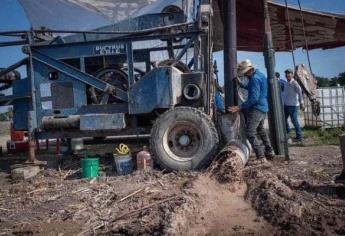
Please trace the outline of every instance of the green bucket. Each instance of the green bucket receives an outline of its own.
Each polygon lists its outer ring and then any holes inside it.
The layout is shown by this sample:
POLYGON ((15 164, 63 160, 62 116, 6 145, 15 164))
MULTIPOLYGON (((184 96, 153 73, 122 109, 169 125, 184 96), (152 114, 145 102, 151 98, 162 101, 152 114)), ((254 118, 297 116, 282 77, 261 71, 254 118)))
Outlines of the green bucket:
POLYGON ((95 177, 99 176, 99 159, 97 158, 85 158, 81 159, 82 177, 86 178, 95 177))

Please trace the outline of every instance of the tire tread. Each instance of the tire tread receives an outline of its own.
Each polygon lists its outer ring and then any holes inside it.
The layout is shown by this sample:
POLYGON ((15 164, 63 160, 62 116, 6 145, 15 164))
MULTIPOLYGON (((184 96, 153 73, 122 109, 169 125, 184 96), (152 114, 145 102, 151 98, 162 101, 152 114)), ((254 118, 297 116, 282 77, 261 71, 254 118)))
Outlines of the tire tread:
POLYGON ((155 140, 154 142, 153 138, 158 136, 159 127, 158 127, 167 116, 174 112, 184 113, 185 112, 191 112, 207 122, 208 127, 210 128, 211 133, 211 139, 215 141, 215 146, 210 152, 208 156, 204 158, 204 160, 199 163, 199 165, 192 169, 201 169, 209 165, 212 160, 212 159, 216 154, 218 150, 219 140, 219 136, 215 125, 211 118, 206 114, 202 111, 196 108, 192 107, 176 107, 167 111, 157 118, 154 123, 151 130, 151 134, 150 145, 152 152, 152 156, 154 160, 160 166, 170 171, 171 171, 175 170, 166 165, 161 159, 156 157, 157 153, 155 153, 154 144, 155 140))

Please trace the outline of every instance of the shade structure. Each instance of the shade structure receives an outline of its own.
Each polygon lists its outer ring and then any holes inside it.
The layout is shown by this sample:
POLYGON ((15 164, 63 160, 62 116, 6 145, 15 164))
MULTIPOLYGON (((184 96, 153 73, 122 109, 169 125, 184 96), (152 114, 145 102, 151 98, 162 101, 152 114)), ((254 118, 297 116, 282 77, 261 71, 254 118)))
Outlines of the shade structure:
MULTIPOLYGON (((45 27, 50 29, 89 30, 115 23, 130 18, 134 18, 145 14, 158 13, 171 4, 183 8, 185 2, 181 0, 58 0, 19 0, 25 11, 33 28, 45 27)), ((302 12, 304 20, 306 36, 310 49, 320 48, 324 49, 345 46, 345 15, 324 12, 304 9, 302 12)), ((263 37, 264 33, 263 18, 263 4, 262 0, 237 0, 237 24, 238 50, 259 52, 263 50, 263 37)), ((287 51, 291 50, 290 40, 287 16, 287 10, 285 5, 269 2, 269 11, 270 15, 274 46, 276 51, 287 51)), ((214 51, 219 51, 223 49, 223 2, 229 0, 212 0, 213 9, 214 33, 214 51)), ((290 5, 288 8, 291 22, 291 26, 294 48, 305 47, 305 42, 301 15, 299 9, 290 5)))

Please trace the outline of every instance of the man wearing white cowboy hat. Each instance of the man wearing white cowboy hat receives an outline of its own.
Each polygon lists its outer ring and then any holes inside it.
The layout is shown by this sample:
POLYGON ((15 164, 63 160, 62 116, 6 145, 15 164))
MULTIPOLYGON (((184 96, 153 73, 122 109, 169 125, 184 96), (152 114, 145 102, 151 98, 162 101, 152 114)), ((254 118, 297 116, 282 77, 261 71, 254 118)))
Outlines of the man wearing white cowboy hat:
POLYGON ((258 159, 264 162, 267 161, 265 157, 270 158, 274 158, 273 150, 268 136, 264 128, 264 121, 266 117, 266 113, 268 112, 268 102, 267 98, 268 94, 268 87, 267 78, 257 69, 253 65, 249 59, 243 61, 238 64, 238 74, 248 77, 249 83, 245 86, 240 83, 240 86, 248 90, 248 97, 246 101, 239 106, 233 106, 227 109, 231 112, 237 112, 247 110, 246 135, 253 148, 257 158, 258 159), (265 147, 261 146, 259 142, 256 138, 256 133, 261 138, 265 147))

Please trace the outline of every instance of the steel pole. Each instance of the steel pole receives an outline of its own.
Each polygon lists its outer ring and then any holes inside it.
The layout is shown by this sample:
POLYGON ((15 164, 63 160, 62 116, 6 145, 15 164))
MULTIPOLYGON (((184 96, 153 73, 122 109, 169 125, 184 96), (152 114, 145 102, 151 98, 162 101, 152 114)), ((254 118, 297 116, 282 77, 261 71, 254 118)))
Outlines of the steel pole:
POLYGON ((28 133, 29 151, 29 155, 28 162, 33 163, 37 163, 38 161, 36 158, 36 154, 35 149, 36 145, 36 141, 34 137, 34 130, 33 123, 34 123, 33 119, 34 119, 33 115, 33 111, 29 111, 28 114, 28 133))
POLYGON ((223 26, 224 36, 224 81, 225 89, 224 87, 225 97, 225 106, 227 107, 232 106, 237 104, 236 88, 235 79, 237 76, 237 33, 236 4, 236 0, 223 0, 224 12, 223 26))
POLYGON ((273 147, 277 155, 284 155, 287 160, 289 158, 288 153, 286 134, 286 129, 284 113, 282 106, 282 101, 281 99, 278 81, 274 78, 275 68, 275 53, 273 45, 272 34, 270 23, 270 19, 267 0, 263 0, 264 12, 264 25, 265 29, 264 42, 264 51, 265 65, 267 70, 267 74, 269 87, 269 125, 270 135, 273 147))

